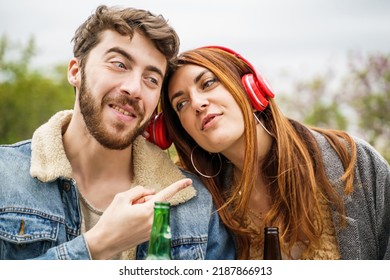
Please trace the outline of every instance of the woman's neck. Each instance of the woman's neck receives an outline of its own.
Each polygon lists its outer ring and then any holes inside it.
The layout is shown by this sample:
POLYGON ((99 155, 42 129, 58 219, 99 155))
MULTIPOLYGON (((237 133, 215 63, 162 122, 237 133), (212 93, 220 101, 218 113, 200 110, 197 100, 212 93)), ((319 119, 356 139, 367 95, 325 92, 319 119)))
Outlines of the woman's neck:
MULTIPOLYGON (((246 144, 245 137, 243 136, 233 145, 221 153, 237 168, 237 169, 241 171, 243 170, 244 162, 246 158, 245 156, 246 144)), ((268 134, 260 124, 257 124, 256 128, 257 140, 257 145, 258 155, 257 159, 260 165, 262 161, 267 159, 265 158, 271 148, 272 142, 274 138, 268 134)))

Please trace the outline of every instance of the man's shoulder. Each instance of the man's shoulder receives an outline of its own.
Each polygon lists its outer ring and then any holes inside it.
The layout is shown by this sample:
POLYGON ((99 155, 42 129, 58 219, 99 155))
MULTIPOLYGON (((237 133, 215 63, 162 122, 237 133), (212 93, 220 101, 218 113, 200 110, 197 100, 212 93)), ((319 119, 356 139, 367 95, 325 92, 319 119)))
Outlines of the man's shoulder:
POLYGON ((26 185, 31 186, 35 184, 31 179, 29 172, 31 159, 31 140, 26 140, 14 144, 0 145, 0 188, 4 195, 10 197, 10 198, 14 197, 16 193, 21 192, 21 186, 26 185))
POLYGON ((11 144, 4 144, 0 145, 0 160, 3 161, 16 161, 18 158, 23 157, 23 158, 28 157, 31 155, 31 139, 30 139, 11 144))
POLYGON ((0 149, 5 148, 18 148, 26 146, 31 145, 31 139, 27 139, 29 140, 24 140, 11 144, 0 144, 0 149))
POLYGON ((207 188, 203 183, 199 177, 199 176, 193 173, 183 169, 179 167, 179 169, 185 177, 190 178, 192 181, 192 186, 196 189, 198 200, 200 196, 201 197, 204 199, 210 200, 211 199, 211 195, 207 188))

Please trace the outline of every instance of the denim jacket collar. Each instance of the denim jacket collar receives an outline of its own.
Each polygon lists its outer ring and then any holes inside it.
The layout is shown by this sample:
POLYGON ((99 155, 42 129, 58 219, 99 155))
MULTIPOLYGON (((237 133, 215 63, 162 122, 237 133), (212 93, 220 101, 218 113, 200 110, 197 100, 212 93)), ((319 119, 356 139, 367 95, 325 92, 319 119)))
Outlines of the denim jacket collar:
MULTIPOLYGON (((62 139, 62 135, 69 123, 73 114, 73 110, 65 110, 57 113, 46 123, 37 129, 33 135, 32 140, 32 152, 30 174, 43 182, 50 182, 55 180, 60 177, 63 178, 72 179, 72 168, 64 150, 62 139)), ((158 191, 183 178, 185 178, 178 168, 163 151, 156 146, 148 142, 140 135, 133 143, 134 180, 133 185, 141 185, 158 191)), ((195 189, 191 186, 177 193, 170 201, 173 206, 184 202, 190 199, 196 195, 195 189)))

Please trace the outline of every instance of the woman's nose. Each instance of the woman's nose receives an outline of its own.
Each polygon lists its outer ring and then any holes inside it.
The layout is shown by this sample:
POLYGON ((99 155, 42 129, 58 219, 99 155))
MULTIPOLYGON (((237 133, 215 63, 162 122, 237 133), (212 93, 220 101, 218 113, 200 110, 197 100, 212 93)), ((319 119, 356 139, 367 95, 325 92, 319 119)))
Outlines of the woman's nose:
POLYGON ((203 95, 199 94, 194 94, 192 97, 192 101, 191 101, 193 109, 198 113, 199 113, 206 109, 209 104, 209 102, 207 98, 203 95))

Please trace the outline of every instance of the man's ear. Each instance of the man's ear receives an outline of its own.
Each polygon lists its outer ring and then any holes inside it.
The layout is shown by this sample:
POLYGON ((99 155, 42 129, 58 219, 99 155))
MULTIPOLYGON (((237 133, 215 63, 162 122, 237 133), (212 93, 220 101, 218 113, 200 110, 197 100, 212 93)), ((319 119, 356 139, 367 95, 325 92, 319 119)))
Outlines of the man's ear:
POLYGON ((80 84, 80 72, 81 70, 78 59, 76 58, 72 58, 69 63, 68 68, 68 81, 73 87, 78 88, 80 84))

